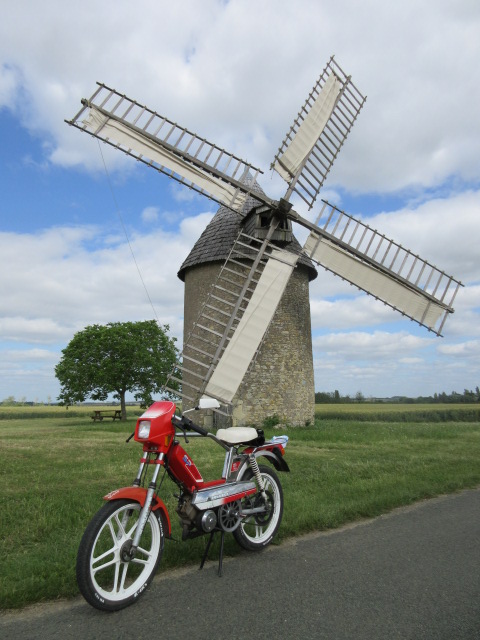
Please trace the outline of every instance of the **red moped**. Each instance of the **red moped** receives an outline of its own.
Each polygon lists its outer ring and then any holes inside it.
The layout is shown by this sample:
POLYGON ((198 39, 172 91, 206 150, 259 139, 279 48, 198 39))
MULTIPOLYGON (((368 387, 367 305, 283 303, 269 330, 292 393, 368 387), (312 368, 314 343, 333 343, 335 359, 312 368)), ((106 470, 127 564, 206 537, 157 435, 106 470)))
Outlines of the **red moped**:
MULTIPOLYGON (((289 471, 284 455, 288 436, 277 436, 266 442, 262 431, 248 427, 220 428, 215 435, 195 423, 185 415, 175 415, 176 405, 169 401, 155 402, 137 421, 133 438, 144 446, 137 475, 132 486, 116 489, 105 496, 106 503, 91 520, 84 533, 78 550, 76 570, 78 586, 86 601, 99 610, 115 611, 134 603, 150 584, 161 561, 165 538, 171 538, 171 521, 166 505, 156 493, 166 475, 177 485, 179 491, 176 511, 180 519, 183 540, 210 533, 200 567, 204 566, 215 532, 221 533, 218 574, 222 575, 222 559, 225 533, 232 532, 239 546, 252 551, 261 550, 271 542, 279 528, 283 511, 283 491, 277 475, 270 465, 259 465, 257 458, 263 457, 278 471, 289 471), (221 479, 205 482, 195 464, 178 440, 182 435, 187 443, 189 437, 209 437, 225 449, 225 460, 221 479)), ((218 401, 205 397, 196 409, 218 408, 218 401)))

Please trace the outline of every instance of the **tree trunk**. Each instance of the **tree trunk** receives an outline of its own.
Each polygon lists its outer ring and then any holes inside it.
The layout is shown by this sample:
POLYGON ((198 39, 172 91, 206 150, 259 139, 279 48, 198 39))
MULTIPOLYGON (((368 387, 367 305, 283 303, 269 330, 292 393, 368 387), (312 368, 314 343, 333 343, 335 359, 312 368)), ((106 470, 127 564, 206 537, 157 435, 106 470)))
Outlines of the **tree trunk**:
POLYGON ((121 419, 122 421, 126 421, 126 413, 125 394, 125 389, 120 392, 121 412, 121 419))

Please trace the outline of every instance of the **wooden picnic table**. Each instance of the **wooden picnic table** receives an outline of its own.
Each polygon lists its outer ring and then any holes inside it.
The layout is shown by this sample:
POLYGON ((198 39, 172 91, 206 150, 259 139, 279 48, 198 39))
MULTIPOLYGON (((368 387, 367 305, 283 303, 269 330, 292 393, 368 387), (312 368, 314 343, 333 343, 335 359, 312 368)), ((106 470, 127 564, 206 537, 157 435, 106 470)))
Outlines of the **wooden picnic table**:
POLYGON ((93 421, 103 421, 104 418, 110 418, 114 421, 117 420, 121 420, 122 414, 120 409, 113 409, 109 410, 94 410, 91 416, 93 421))

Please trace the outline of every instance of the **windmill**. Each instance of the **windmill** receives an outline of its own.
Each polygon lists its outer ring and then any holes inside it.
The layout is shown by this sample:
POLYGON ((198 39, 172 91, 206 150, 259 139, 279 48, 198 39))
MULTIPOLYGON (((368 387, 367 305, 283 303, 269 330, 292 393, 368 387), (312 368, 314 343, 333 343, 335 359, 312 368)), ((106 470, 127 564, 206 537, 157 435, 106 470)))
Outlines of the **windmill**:
MULTIPOLYGON (((317 271, 311 261, 300 253, 297 263, 255 358, 255 366, 250 367, 233 400, 233 419, 235 426, 262 425, 266 421, 279 421, 295 426, 314 422, 314 396, 315 392, 310 307, 309 284, 317 275, 317 271)), ((214 295, 221 293, 223 299, 226 295, 223 288, 233 288, 231 280, 232 273, 231 264, 220 278, 221 272, 241 229, 246 234, 257 239, 265 232, 261 225, 261 219, 255 213, 256 200, 249 197, 244 205, 243 216, 233 216, 227 207, 221 206, 204 230, 180 268, 178 276, 184 283, 184 336, 186 344, 197 322, 209 293, 214 295)), ((297 256, 301 249, 300 245, 289 229, 277 231, 274 243, 297 256)), ((208 318, 203 312, 202 325, 214 331, 218 330, 209 308, 208 318)), ((210 426, 209 416, 201 416, 204 426, 210 426)), ((217 310, 219 303, 218 294, 215 304, 217 310)), ((221 309, 226 313, 230 312, 228 307, 221 309)), ((206 331, 204 338, 211 338, 206 331)), ((215 423, 221 422, 216 415, 215 423)), ((195 352, 186 354, 195 357, 195 352)))
POLYGON ((166 391, 177 394, 180 387, 184 403, 194 406, 204 394, 220 401, 219 415, 231 416, 239 387, 251 371, 292 275, 302 263, 316 263, 440 336, 448 314, 453 312, 453 304, 460 282, 366 224, 323 200, 314 223, 295 211, 290 200, 295 196, 312 209, 323 184, 365 101, 363 96, 332 56, 326 65, 280 146, 271 166, 288 184, 284 197, 274 201, 259 188, 257 178, 263 171, 109 87, 100 83, 90 99, 82 101, 82 109, 68 123, 118 149, 184 185, 218 202, 226 215, 242 220, 227 255, 185 337, 182 354, 166 385, 166 391), (292 222, 310 232, 303 248, 292 241, 292 222))

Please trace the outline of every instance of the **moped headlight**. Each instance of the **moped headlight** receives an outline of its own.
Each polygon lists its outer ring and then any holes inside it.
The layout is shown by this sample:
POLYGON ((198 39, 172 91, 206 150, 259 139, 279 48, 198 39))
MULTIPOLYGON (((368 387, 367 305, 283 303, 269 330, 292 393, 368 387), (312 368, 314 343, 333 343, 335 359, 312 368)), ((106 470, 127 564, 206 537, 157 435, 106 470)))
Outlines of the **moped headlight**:
POLYGON ((149 437, 150 433, 150 424, 151 424, 149 420, 143 420, 139 422, 138 431, 138 435, 137 437, 141 439, 146 439, 149 437))

